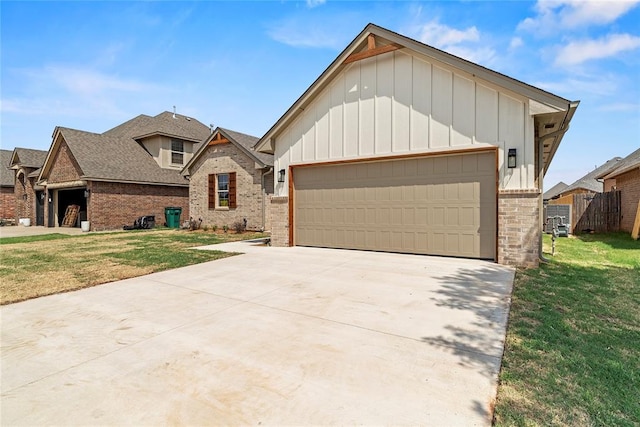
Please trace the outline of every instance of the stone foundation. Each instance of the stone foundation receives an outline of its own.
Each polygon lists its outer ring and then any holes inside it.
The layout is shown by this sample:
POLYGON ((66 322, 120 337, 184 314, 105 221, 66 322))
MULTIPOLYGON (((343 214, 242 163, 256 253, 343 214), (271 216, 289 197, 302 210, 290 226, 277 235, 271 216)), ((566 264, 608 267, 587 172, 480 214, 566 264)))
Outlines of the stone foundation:
POLYGON ((515 191, 501 191, 498 196, 498 263, 522 267, 537 267, 539 263, 539 241, 541 237, 540 214, 540 192, 536 190, 519 190, 515 191))

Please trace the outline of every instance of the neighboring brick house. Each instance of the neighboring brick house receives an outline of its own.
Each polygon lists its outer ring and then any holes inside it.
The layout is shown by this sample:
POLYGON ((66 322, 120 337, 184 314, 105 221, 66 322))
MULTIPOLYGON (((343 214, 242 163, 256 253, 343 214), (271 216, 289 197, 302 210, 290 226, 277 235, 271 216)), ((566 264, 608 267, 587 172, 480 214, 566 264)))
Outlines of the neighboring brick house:
POLYGON ((0 150, 0 221, 10 220, 14 220, 15 216, 15 198, 14 194, 15 174, 10 168, 11 159, 12 155, 12 151, 8 150, 0 150))
POLYGON ((614 169, 608 173, 601 175, 605 182, 614 180, 615 184, 615 189, 621 192, 621 218, 620 227, 621 231, 631 232, 634 224, 640 199, 640 148, 617 163, 614 169))
POLYGON ((15 178, 14 197, 14 202, 15 210, 14 214, 16 222, 20 219, 29 218, 31 225, 44 225, 44 216, 45 194, 44 188, 37 183, 38 177, 47 154, 47 151, 22 148, 14 148, 10 163, 15 178))
POLYGON ((490 259, 503 264, 534 266, 539 262, 542 234, 542 180, 579 104, 370 23, 343 51, 258 142, 256 150, 272 154, 277 178, 272 200, 272 244, 276 246, 313 246, 490 259))
POLYGON ((89 220, 91 230, 118 229, 143 215, 155 215, 157 224, 164 223, 164 208, 169 207, 182 207, 182 220, 189 218, 188 183, 179 173, 210 133, 210 129, 195 119, 169 112, 164 112, 154 117, 141 115, 101 134, 60 127, 54 130, 53 141, 39 176, 39 184, 47 189, 48 199, 45 208, 45 224, 50 227, 61 226, 67 207, 72 204, 80 206, 80 212, 75 226, 79 226, 82 220, 89 220))
POLYGON ((234 223, 246 221, 246 228, 252 230, 270 230, 270 219, 267 215, 266 208, 267 199, 274 189, 273 159, 272 155, 254 151, 253 147, 259 138, 222 128, 217 128, 184 168, 182 172, 189 180, 189 208, 191 216, 196 220, 201 219, 204 226, 232 227, 234 223))
POLYGON ((549 201, 549 204, 562 204, 573 205, 573 194, 584 194, 586 198, 591 195, 605 191, 605 188, 601 177, 607 174, 616 168, 621 159, 620 157, 614 157, 602 165, 594 169, 559 192, 553 199, 549 201))

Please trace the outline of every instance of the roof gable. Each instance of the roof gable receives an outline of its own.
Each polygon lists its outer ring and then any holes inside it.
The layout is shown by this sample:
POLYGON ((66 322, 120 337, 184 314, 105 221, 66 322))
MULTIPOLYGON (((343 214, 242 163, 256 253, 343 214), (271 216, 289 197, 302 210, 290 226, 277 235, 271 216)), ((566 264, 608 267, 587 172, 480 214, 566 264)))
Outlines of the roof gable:
POLYGON ((567 184, 561 181, 548 190, 543 194, 543 200, 548 200, 552 199, 562 193, 568 186, 567 184))
POLYGON ((32 168, 40 168, 44 163, 46 159, 47 155, 47 151, 31 149, 16 147, 12 153, 11 162, 10 166, 16 166, 32 168))
POLYGON ((565 132, 578 104, 507 76, 396 33, 370 23, 338 56, 329 66, 256 144, 256 150, 267 153, 274 153, 274 139, 297 118, 300 114, 351 62, 399 49, 409 49, 414 52, 483 80, 534 101, 537 107, 532 115, 555 115, 554 121, 559 122, 559 126, 549 130, 542 129, 539 133, 540 137, 545 139, 545 169, 547 168, 565 132), (554 138, 551 143, 547 138, 554 138))
POLYGON ((264 167, 273 166, 273 155, 259 152, 253 149, 258 140, 257 137, 218 127, 211 134, 198 150, 192 158, 182 170, 182 175, 190 175, 190 169, 208 148, 209 146, 224 143, 230 143, 234 145, 256 162, 264 167))

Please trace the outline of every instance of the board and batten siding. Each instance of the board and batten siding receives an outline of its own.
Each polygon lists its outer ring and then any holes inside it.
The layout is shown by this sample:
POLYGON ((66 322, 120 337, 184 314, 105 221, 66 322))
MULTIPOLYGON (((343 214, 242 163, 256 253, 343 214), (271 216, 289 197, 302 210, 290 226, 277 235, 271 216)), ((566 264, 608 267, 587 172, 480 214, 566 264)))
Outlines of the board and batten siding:
MULTIPOLYGON (((275 151, 275 170, 286 169, 291 165, 364 158, 476 148, 489 145, 499 147, 499 189, 534 189, 533 117, 528 114, 528 100, 467 74, 438 63, 428 61, 418 54, 397 51, 349 64, 276 138, 275 151), (517 168, 506 169, 505 156, 509 148, 517 148, 517 168)), ((285 183, 276 183, 275 194, 283 196, 288 194, 288 175, 285 183)))

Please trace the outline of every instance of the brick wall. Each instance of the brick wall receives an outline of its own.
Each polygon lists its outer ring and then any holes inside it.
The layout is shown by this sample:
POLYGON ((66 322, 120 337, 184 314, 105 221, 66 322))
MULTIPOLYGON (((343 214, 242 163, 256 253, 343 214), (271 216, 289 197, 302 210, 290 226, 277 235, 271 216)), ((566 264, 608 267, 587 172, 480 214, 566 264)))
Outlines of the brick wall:
POLYGON ((271 229, 271 242, 272 246, 281 247, 285 247, 289 246, 289 198, 286 196, 282 196, 276 197, 274 196, 270 198, 269 210, 272 228, 271 229))
POLYGON ((614 178, 604 179, 604 192, 608 192, 612 191, 616 189, 616 179, 614 178))
POLYGON ((53 160, 52 166, 47 177, 46 178, 48 183, 56 183, 74 181, 79 180, 82 172, 76 161, 73 157, 66 142, 63 140, 60 145, 58 151, 53 160))
POLYGON ((541 236, 541 229, 539 221, 540 213, 540 206, 539 202, 541 195, 538 191, 520 190, 522 191, 500 191, 498 198, 498 263, 523 267, 537 267, 539 262, 539 240, 541 236))
MULTIPOLYGON (((255 161, 231 143, 219 144, 208 147, 190 169, 189 201, 191 214, 194 219, 202 218, 204 225, 210 226, 217 225, 220 229, 225 225, 232 227, 235 222, 247 218, 247 229, 253 230, 268 229, 268 222, 264 210, 262 184, 262 178, 263 170, 255 168, 255 161), (208 195, 209 189, 209 174, 236 172, 236 199, 237 207, 232 209, 226 208, 209 209, 208 195)), ((273 174, 265 176, 265 190, 269 193, 273 193, 273 174)))
POLYGON ((135 219, 144 215, 155 215, 156 225, 163 225, 165 221, 164 213, 165 207, 182 207, 181 222, 189 219, 188 192, 188 187, 178 187, 154 185, 95 182, 88 182, 88 187, 91 191, 88 203, 88 219, 91 224, 91 231, 120 229, 125 225, 132 225, 135 219))
POLYGON ((623 174, 616 177, 616 183, 617 189, 621 191, 621 213, 622 215, 620 227, 621 231, 631 232, 633 227, 640 197, 640 169, 636 169, 623 174))
POLYGON ((15 209, 15 196, 13 187, 0 187, 0 219, 14 219, 16 210, 15 209))
POLYGON ((36 224, 35 211, 36 197, 34 187, 36 178, 28 178, 27 175, 35 170, 31 168, 22 168, 17 171, 17 177, 19 174, 14 187, 14 202, 15 210, 14 212, 16 224, 18 224, 19 219, 24 218, 30 218, 32 226, 36 224))

